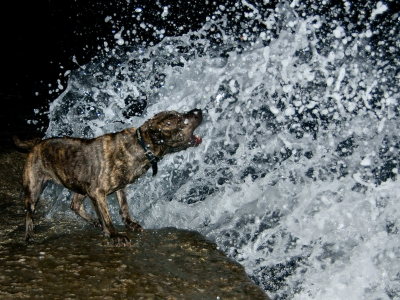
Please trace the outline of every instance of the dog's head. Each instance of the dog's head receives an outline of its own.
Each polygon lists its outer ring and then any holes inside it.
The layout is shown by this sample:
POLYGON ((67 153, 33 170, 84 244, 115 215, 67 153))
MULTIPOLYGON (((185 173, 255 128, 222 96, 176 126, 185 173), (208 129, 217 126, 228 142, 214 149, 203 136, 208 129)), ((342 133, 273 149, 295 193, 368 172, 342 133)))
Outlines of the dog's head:
POLYGON ((152 142, 154 148, 162 149, 162 155, 169 153, 177 152, 192 147, 196 147, 201 144, 202 140, 199 136, 194 135, 194 130, 202 123, 202 111, 198 109, 195 109, 183 114, 175 111, 168 111, 159 113, 149 120, 143 126, 152 142))

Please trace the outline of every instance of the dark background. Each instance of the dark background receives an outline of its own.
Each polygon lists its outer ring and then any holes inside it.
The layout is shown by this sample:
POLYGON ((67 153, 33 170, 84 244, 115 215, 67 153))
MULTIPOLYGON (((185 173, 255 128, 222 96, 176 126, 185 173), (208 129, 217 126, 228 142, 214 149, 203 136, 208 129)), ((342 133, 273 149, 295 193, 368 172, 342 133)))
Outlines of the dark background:
POLYGON ((80 65, 87 63, 97 55, 101 55, 99 48, 104 48, 104 41, 107 41, 111 50, 115 42, 114 34, 124 25, 125 30, 135 28, 137 33, 129 38, 129 45, 140 45, 151 42, 156 43, 161 39, 153 35, 153 31, 147 31, 139 26, 142 21, 166 30, 164 36, 171 36, 198 29, 204 22, 207 16, 215 10, 217 4, 206 1, 191 1, 195 3, 168 1, 128 1, 70 0, 60 1, 38 0, 36 1, 13 1, 3 8, 1 21, 2 35, 2 56, 0 86, 1 107, 0 112, 0 146, 12 146, 11 137, 15 133, 24 138, 32 136, 43 136, 43 132, 47 127, 45 115, 37 126, 27 124, 27 119, 38 118, 32 110, 41 108, 41 111, 46 111, 48 103, 54 100, 62 91, 49 94, 49 90, 55 90, 60 78, 62 86, 66 87, 67 78, 63 75, 66 70, 74 70, 78 67, 73 61, 73 55, 80 65), (163 7, 169 5, 169 14, 165 19, 161 18, 163 7), (112 16, 111 21, 105 22, 106 16, 112 16), (139 7, 143 9, 142 13, 134 12, 139 7), (140 14, 140 20, 136 19, 140 14), (178 30, 181 25, 183 29, 178 30))

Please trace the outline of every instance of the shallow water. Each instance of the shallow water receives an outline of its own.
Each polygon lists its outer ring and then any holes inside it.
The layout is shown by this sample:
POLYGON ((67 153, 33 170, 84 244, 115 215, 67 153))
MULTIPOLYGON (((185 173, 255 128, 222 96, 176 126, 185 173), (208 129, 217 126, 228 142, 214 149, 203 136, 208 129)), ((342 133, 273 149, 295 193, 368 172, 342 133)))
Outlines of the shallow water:
MULTIPOLYGON (((204 112, 204 121, 196 133, 203 137, 203 144, 198 148, 166 157, 159 165, 159 175, 153 179, 149 173, 127 189, 131 213, 144 227, 157 229, 168 226, 199 231, 217 244, 220 249, 245 267, 248 274, 264 291, 273 292, 275 299, 393 299, 400 296, 398 262, 400 258, 399 219, 400 186, 398 177, 400 144, 399 77, 399 14, 389 9, 390 4, 368 0, 363 7, 349 2, 328 6, 326 0, 319 3, 279 3, 274 7, 242 1, 218 8, 199 31, 165 39, 150 47, 116 47, 104 56, 71 73, 68 85, 63 94, 52 103, 49 111, 50 123, 46 137, 63 136, 93 137, 132 126, 136 127, 159 111, 201 108, 204 112)), ((46 214, 49 219, 75 217, 68 211, 70 192, 50 185, 41 196, 49 201, 46 214)), ((110 197, 110 210, 115 223, 120 222, 115 199, 110 197)))

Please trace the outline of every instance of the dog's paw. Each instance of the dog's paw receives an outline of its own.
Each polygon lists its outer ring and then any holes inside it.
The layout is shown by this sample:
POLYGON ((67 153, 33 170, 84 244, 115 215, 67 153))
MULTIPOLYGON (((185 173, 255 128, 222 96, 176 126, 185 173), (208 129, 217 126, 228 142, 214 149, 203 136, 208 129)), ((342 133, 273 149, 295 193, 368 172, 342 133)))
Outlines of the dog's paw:
POLYGON ((128 223, 127 222, 126 227, 133 231, 138 232, 142 232, 143 230, 143 229, 139 223, 137 222, 132 221, 128 223))
POLYGON ((124 247, 132 245, 130 240, 126 235, 117 233, 114 233, 110 235, 110 239, 111 237, 114 241, 114 244, 117 246, 122 246, 124 247))
POLYGON ((92 219, 89 223, 94 227, 99 227, 101 228, 102 226, 100 220, 92 219))
POLYGON ((35 243, 35 242, 34 238, 33 233, 27 233, 25 237, 25 240, 27 244, 31 244, 35 243))

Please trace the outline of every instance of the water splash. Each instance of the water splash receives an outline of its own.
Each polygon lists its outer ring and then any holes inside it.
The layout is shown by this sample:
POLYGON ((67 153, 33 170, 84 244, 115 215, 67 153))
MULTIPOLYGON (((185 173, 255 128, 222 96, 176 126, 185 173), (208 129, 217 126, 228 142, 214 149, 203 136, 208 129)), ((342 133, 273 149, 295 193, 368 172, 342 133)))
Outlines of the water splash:
MULTIPOLYGON (((398 52, 398 45, 383 51, 374 37, 378 33, 372 30, 373 21, 386 11, 382 2, 370 9, 370 26, 363 27, 359 23, 352 23, 349 2, 340 13, 349 13, 350 21, 338 22, 320 14, 306 15, 296 3, 278 5, 274 10, 242 1, 239 7, 246 20, 235 32, 231 30, 233 21, 225 15, 210 19, 199 31, 177 37, 164 38, 159 44, 148 48, 117 48, 104 58, 72 72, 67 89, 50 107, 50 126, 47 131, 47 137, 68 135, 82 137, 92 137, 140 124, 159 111, 168 110, 184 111, 197 107, 205 111, 204 121, 198 132, 203 138, 203 144, 198 148, 164 158, 159 167, 159 175, 152 180, 150 173, 127 189, 132 215, 146 228, 176 227, 197 230, 216 242, 223 251, 244 265, 253 280, 277 299, 338 299, 393 299, 400 296, 399 276, 396 263, 400 257, 398 238, 400 189, 397 177, 399 165, 399 67, 389 54, 398 52)), ((48 216, 53 217, 69 196, 52 185, 44 193, 58 194, 63 200, 53 204, 48 216)), ((114 202, 110 208, 115 223, 120 221, 114 202)), ((399 34, 398 24, 393 27, 393 35, 399 34)), ((220 7, 221 12, 233 7, 220 7)))

